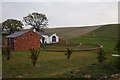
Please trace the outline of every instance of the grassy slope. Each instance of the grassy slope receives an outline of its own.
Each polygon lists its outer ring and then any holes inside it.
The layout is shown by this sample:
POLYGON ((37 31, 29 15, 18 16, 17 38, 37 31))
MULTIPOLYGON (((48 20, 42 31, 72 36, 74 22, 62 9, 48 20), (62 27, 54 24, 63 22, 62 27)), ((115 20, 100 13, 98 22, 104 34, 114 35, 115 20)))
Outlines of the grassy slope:
POLYGON ((45 33, 56 33, 60 38, 64 39, 77 37, 92 31, 100 27, 101 26, 93 26, 91 27, 73 27, 59 28, 53 28, 45 30, 45 33))
POLYGON ((76 69, 79 67, 84 68, 85 65, 81 65, 84 64, 88 63, 86 64, 88 65, 95 62, 96 61, 95 56, 95 54, 91 55, 92 53, 91 54, 84 52, 84 54, 82 53, 74 53, 77 54, 72 56, 70 61, 68 61, 65 55, 63 54, 65 53, 61 53, 45 52, 41 52, 41 54, 39 56, 39 61, 38 59, 36 67, 32 67, 34 66, 30 63, 30 61, 28 57, 29 53, 27 52, 14 52, 13 54, 12 52, 11 60, 9 61, 7 61, 5 56, 3 56, 3 77, 29 77, 33 78, 38 77, 38 78, 53 77, 56 75, 69 71, 76 69), (80 62, 77 62, 78 61, 80 62))
POLYGON ((6 56, 3 56, 3 77, 20 77, 18 78, 25 77, 35 77, 39 78, 54 77, 76 77, 85 78, 85 75, 89 74, 93 78, 98 78, 103 77, 106 75, 108 76, 106 77, 111 77, 111 74, 118 73, 118 69, 115 66, 114 62, 115 58, 110 55, 115 51, 113 49, 117 39, 117 26, 113 25, 108 25, 110 26, 105 26, 98 29, 92 32, 82 36, 73 38, 68 38, 68 40, 74 43, 82 42, 83 43, 95 43, 100 44, 104 46, 104 50, 107 57, 107 60, 103 63, 98 63, 96 59, 96 52, 98 51, 82 52, 73 52, 72 56, 70 61, 67 60, 65 55, 64 54, 64 53, 49 52, 43 51, 40 53, 39 58, 37 62, 37 64, 35 68, 33 66, 30 62, 29 57, 28 59, 29 53, 29 52, 22 51, 18 52, 13 52, 11 55, 11 60, 9 61, 6 60, 6 56), (75 70, 79 70, 79 72, 75 73, 74 74, 75 70))
MULTIPOLYGON (((76 74, 75 73, 75 77, 82 77, 83 73, 85 76, 85 74, 89 74, 93 77, 95 78, 96 77, 100 77, 104 75, 104 76, 107 75, 107 77, 110 77, 110 74, 113 74, 118 72, 117 68, 115 66, 115 62, 114 62, 116 58, 115 57, 111 57, 112 53, 116 52, 114 51, 114 47, 116 43, 118 36, 118 26, 116 25, 105 25, 107 26, 102 26, 102 27, 96 30, 82 36, 74 38, 68 39, 70 41, 74 43, 82 42, 83 43, 88 43, 99 44, 103 45, 104 53, 106 54, 107 58, 107 59, 104 63, 100 63, 96 62, 95 65, 92 65, 92 64, 85 68, 86 69, 80 69, 82 68, 76 69, 80 71, 76 74)), ((72 75, 72 76, 74 75, 69 72, 68 72, 61 75, 56 76, 59 77, 67 77, 72 75), (63 76, 66 75, 68 76, 63 76)), ((70 72, 72 72, 76 71, 74 70, 72 71, 70 72)), ((97 52, 92 52, 95 53, 97 52)))
POLYGON ((93 41, 98 39, 98 41, 103 40, 103 41, 107 40, 111 41, 109 40, 113 41, 117 39, 118 37, 118 26, 116 25, 104 25, 106 26, 102 26, 102 27, 91 32, 82 36, 77 37, 75 38, 71 38, 72 42, 74 39, 74 41, 79 39, 79 37, 81 41, 81 39, 84 40, 93 40, 93 41))
POLYGON ((80 43, 78 42, 84 43, 88 43, 99 44, 103 45, 104 49, 107 49, 105 50, 109 52, 114 50, 113 49, 113 48, 116 43, 116 42, 118 38, 118 26, 116 25, 105 25, 107 26, 102 26, 102 27, 96 30, 82 36, 80 36, 75 38, 67 39, 70 41, 74 43, 80 43))

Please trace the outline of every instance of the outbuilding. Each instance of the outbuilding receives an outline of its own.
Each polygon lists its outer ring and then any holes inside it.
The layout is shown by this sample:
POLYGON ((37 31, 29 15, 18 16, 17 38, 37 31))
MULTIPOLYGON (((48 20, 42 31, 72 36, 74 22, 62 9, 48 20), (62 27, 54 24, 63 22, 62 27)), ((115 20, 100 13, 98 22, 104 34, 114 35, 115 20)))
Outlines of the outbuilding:
POLYGON ((5 37, 4 40, 4 47, 9 47, 14 51, 26 51, 33 48, 36 49, 40 49, 40 42, 41 36, 33 31, 28 31, 30 30, 26 31, 22 31, 14 33, 5 37))
POLYGON ((43 37, 40 39, 41 44, 42 43, 46 43, 49 44, 54 43, 58 43, 59 41, 59 37, 55 34, 57 33, 53 33, 45 34, 37 31, 33 31, 36 33, 40 35, 41 36, 43 37))

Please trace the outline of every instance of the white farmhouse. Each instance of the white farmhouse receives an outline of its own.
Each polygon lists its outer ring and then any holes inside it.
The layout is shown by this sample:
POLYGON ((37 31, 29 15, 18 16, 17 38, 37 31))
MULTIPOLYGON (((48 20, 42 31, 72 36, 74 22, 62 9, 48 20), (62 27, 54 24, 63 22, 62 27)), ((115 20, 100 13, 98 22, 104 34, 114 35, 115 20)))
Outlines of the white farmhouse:
POLYGON ((57 33, 49 34, 44 34, 37 31, 34 31, 43 37, 40 39, 41 44, 42 43, 46 43, 50 44, 51 43, 55 43, 59 42, 59 37, 55 34, 57 33))

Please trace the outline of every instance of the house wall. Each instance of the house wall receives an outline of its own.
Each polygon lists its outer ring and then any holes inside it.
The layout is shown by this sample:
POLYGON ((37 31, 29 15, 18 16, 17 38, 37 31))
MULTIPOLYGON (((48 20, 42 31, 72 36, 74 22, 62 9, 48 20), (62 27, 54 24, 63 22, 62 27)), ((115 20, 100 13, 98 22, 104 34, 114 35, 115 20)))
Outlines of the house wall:
MULTIPOLYGON (((59 37, 55 34, 51 35, 50 37, 47 35, 41 35, 45 38, 45 42, 49 44, 50 43, 55 43, 59 42, 59 37), (55 36, 56 38, 56 42, 52 42, 52 37, 55 36)), ((40 41, 42 43, 43 43, 41 38, 40 41)))
MULTIPOLYGON (((37 35, 39 34, 32 32, 34 31, 30 31, 28 32, 23 34, 15 38, 14 39, 14 51, 26 51, 32 48, 37 49, 41 48, 40 47, 40 35, 37 35)), ((3 46, 7 47, 7 38, 4 39, 5 45, 3 46)))
POLYGON ((42 35, 45 39, 45 40, 46 43, 50 43, 50 38, 48 36, 44 35, 42 35))

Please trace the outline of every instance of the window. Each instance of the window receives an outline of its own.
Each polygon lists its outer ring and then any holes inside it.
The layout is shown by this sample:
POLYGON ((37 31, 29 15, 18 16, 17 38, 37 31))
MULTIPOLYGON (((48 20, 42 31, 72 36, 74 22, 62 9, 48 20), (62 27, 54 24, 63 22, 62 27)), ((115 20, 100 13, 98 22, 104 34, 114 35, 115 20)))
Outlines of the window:
POLYGON ((56 42, 56 37, 54 35, 52 38, 52 42, 56 42))
POLYGON ((29 35, 32 36, 32 34, 29 35))

